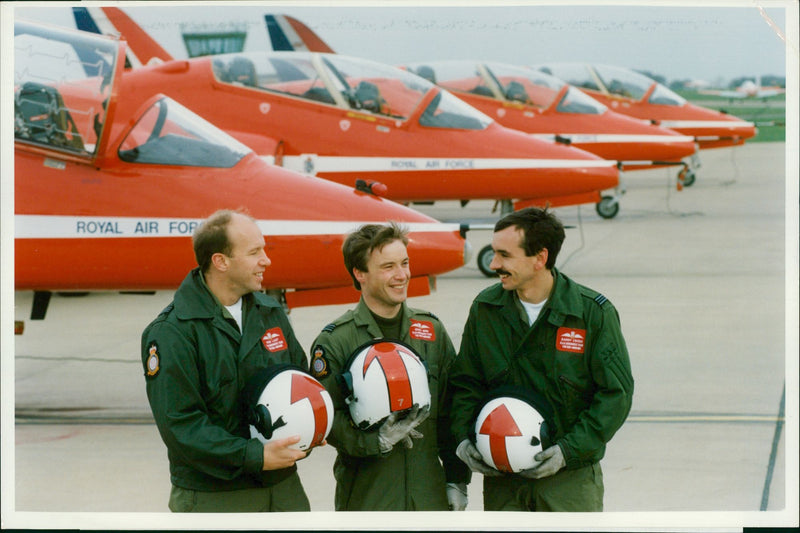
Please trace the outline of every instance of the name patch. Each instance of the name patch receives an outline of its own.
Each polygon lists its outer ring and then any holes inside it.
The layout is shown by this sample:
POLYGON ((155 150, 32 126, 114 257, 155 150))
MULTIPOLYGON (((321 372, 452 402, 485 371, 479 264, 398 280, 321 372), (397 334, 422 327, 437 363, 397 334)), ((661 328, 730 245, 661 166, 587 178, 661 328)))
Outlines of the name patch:
POLYGON ((416 321, 412 321, 410 328, 410 334, 411 338, 420 340, 431 341, 435 341, 435 331, 432 323, 428 321, 423 321, 420 320, 416 321))
POLYGON ((271 352, 275 352, 287 349, 288 346, 280 327, 276 327, 266 331, 262 337, 261 340, 266 349, 271 352))
POLYGON ((586 335, 586 331, 582 329, 570 328, 563 327, 558 329, 557 334, 557 340, 556 345, 558 350, 567 352, 578 353, 584 353, 586 335))

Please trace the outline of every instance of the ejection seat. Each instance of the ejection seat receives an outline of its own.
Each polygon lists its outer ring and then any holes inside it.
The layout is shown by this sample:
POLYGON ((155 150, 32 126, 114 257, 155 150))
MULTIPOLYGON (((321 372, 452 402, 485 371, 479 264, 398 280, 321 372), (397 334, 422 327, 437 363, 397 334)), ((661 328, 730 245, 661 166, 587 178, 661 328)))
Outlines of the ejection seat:
POLYGON ((255 66, 252 61, 244 57, 238 56, 233 59, 228 67, 227 75, 231 83, 239 83, 239 84, 250 87, 257 87, 257 79, 255 66))
POLYGON ((381 97, 379 89, 373 82, 361 81, 356 88, 354 95, 358 108, 366 110, 375 113, 383 113, 383 105, 385 104, 385 100, 381 97))
POLYGON ((84 144, 73 119, 65 105, 62 96, 55 87, 34 82, 25 82, 15 95, 15 137, 55 147, 80 151, 84 150, 84 144))
POLYGON ((436 77, 435 72, 433 68, 427 65, 422 65, 417 68, 416 73, 419 76, 429 81, 434 84, 436 84, 436 77))

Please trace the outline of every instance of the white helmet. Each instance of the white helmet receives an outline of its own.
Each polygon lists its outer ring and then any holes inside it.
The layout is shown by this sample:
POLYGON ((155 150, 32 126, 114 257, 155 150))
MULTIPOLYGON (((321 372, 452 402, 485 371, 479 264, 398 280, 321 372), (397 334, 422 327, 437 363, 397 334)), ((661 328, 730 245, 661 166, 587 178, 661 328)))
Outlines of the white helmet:
POLYGON ((431 398, 428 383, 428 373, 425 364, 411 347, 401 342, 384 339, 376 339, 365 344, 354 351, 344 368, 344 372, 338 378, 348 405, 353 423, 360 429, 368 429, 380 423, 393 412, 401 412, 411 409, 415 404, 420 408, 430 406, 431 398))
POLYGON ((251 437, 266 442, 298 435, 302 438, 293 447, 302 450, 309 450, 323 442, 332 428, 334 413, 333 403, 330 394, 316 379, 298 367, 283 364, 272 366, 256 375, 247 387, 245 395, 248 407, 248 419, 251 437))
POLYGON ((509 394, 507 390, 504 396, 493 395, 480 410, 475 425, 475 444, 485 463, 502 472, 516 472, 532 468, 538 463, 533 457, 549 445, 549 430, 547 420, 540 410, 536 408, 530 398, 522 394, 509 394))

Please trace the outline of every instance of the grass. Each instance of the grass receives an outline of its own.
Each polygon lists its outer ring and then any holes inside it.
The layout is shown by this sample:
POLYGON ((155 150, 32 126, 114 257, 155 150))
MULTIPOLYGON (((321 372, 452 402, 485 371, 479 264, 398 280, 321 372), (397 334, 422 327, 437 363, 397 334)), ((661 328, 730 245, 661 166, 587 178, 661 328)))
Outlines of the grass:
POLYGON ((764 99, 730 99, 698 94, 686 91, 680 94, 693 104, 725 112, 747 121, 755 123, 758 129, 757 136, 747 142, 780 142, 785 141, 785 127, 786 123, 785 110, 785 95, 780 95, 764 99))

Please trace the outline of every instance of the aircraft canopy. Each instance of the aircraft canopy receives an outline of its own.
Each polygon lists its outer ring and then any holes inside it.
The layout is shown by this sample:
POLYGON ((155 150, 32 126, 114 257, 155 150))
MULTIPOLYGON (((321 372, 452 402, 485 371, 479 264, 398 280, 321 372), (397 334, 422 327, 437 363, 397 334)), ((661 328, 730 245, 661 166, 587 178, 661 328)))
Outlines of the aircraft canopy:
POLYGON ((408 69, 450 91, 475 94, 503 101, 516 102, 543 110, 556 106, 557 111, 565 113, 602 114, 608 109, 590 97, 557 78, 535 70, 501 63, 477 63, 470 61, 442 61, 410 64, 408 69))
POLYGON ((431 91, 439 92, 421 115, 420 124, 429 127, 469 129, 485 129, 492 120, 426 80, 407 71, 362 59, 332 54, 290 52, 251 53, 216 55, 211 62, 217 81, 291 96, 364 113, 370 113, 402 121, 420 113, 419 109, 431 91))

